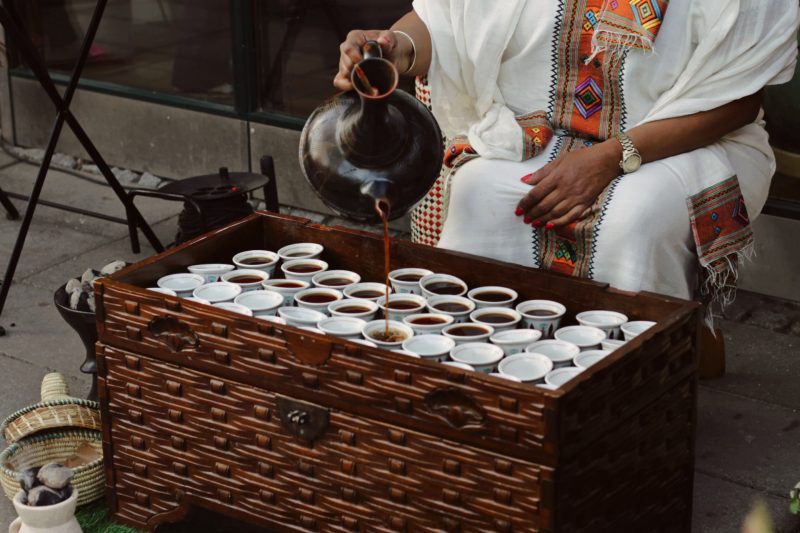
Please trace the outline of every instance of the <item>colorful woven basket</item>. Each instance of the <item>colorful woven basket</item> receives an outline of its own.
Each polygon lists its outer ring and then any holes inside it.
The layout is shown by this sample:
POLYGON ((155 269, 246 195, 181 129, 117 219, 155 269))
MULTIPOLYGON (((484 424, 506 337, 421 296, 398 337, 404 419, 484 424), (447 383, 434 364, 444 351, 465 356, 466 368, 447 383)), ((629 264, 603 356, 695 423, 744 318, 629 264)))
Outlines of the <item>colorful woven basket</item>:
POLYGON ((82 505, 93 501, 103 496, 105 481, 102 454, 102 435, 99 431, 76 430, 61 430, 27 437, 7 447, 0 455, 0 481, 6 495, 11 499, 21 489, 17 477, 20 471, 51 462, 63 463, 77 452, 79 447, 87 443, 101 456, 89 463, 73 468, 75 475, 72 481, 73 485, 79 492, 78 505, 82 505))

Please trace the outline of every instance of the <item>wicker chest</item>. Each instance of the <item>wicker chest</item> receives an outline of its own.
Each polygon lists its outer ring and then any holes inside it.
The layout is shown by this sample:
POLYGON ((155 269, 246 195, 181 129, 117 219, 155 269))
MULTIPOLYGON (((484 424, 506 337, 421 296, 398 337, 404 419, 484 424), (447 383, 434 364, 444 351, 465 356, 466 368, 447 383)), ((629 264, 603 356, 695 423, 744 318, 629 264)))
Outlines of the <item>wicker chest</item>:
POLYGON ((517 289, 521 299, 543 298, 561 301, 569 308, 566 324, 584 309, 616 309, 635 319, 657 320, 658 324, 556 391, 515 383, 255 319, 145 290, 160 277, 198 263, 225 261, 239 251, 256 248, 274 250, 294 242, 319 242, 326 247, 323 258, 336 267, 360 272, 365 280, 382 280, 382 239, 360 232, 319 226, 302 219, 261 213, 135 265, 97 284, 98 366, 109 503, 117 520, 145 529, 181 519, 195 506, 279 531, 689 531, 691 510, 696 399, 697 304, 649 294, 622 293, 602 285, 400 241, 392 243, 392 268, 414 266, 454 274, 473 286, 501 284, 517 289))

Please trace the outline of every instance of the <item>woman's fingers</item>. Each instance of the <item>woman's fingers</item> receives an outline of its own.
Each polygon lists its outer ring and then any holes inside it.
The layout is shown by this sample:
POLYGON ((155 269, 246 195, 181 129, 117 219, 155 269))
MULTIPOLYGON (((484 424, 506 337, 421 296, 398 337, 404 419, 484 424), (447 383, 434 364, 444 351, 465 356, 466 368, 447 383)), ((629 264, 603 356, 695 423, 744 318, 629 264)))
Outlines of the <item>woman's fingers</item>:
POLYGON ((538 170, 521 178, 521 181, 529 185, 536 185, 549 175, 559 164, 560 160, 556 160, 546 164, 538 170))
POLYGON ((586 206, 581 204, 573 207, 560 216, 558 216, 557 211, 554 209, 552 214, 556 217, 552 219, 549 219, 546 225, 548 229, 558 228, 564 226, 581 219, 583 214, 587 211, 586 206))
POLYGON ((378 42, 385 56, 389 59, 392 57, 397 46, 397 40, 395 34, 388 30, 352 30, 348 34, 344 42, 340 43, 340 55, 339 70, 336 75, 333 82, 334 86, 341 90, 347 91, 353 89, 350 77, 354 65, 363 59, 363 54, 362 50, 367 41, 374 40, 378 42))
POLYGON ((520 215, 525 214, 526 216, 524 220, 525 223, 530 223, 534 220, 531 216, 531 210, 536 206, 549 194, 556 188, 556 182, 552 180, 543 180, 535 187, 525 195, 519 203, 517 207, 516 213, 520 215))

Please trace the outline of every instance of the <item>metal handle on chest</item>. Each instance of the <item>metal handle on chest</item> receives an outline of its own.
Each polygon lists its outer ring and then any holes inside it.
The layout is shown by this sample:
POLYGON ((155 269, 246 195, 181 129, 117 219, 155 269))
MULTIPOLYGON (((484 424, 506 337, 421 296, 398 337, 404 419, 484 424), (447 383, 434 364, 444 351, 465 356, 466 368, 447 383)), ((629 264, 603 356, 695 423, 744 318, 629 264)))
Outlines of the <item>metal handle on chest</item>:
POLYGON ((322 436, 328 427, 329 419, 329 409, 313 404, 289 398, 278 396, 276 400, 279 416, 284 428, 294 435, 311 442, 315 441, 322 436))

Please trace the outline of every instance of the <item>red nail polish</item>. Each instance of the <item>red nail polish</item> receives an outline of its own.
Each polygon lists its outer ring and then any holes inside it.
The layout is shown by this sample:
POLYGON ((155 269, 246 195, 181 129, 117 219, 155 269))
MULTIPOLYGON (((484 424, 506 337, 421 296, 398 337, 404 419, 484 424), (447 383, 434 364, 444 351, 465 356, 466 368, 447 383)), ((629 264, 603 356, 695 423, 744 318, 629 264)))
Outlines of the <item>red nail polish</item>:
POLYGON ((536 220, 534 221, 533 222, 533 226, 537 228, 541 226, 541 222, 540 220, 536 220))
POLYGON ((548 222, 545 226, 546 229, 548 230, 552 230, 554 228, 554 224, 550 222, 548 222))
POLYGON ((523 220, 524 223, 527 224, 531 223, 532 219, 528 216, 526 215, 523 220))
POLYGON ((517 207, 515 211, 515 215, 517 216, 521 216, 523 213, 523 212, 522 208, 518 207, 517 207))
POLYGON ((533 173, 531 173, 524 176, 520 179, 520 181, 524 182, 528 179, 533 176, 533 173))

